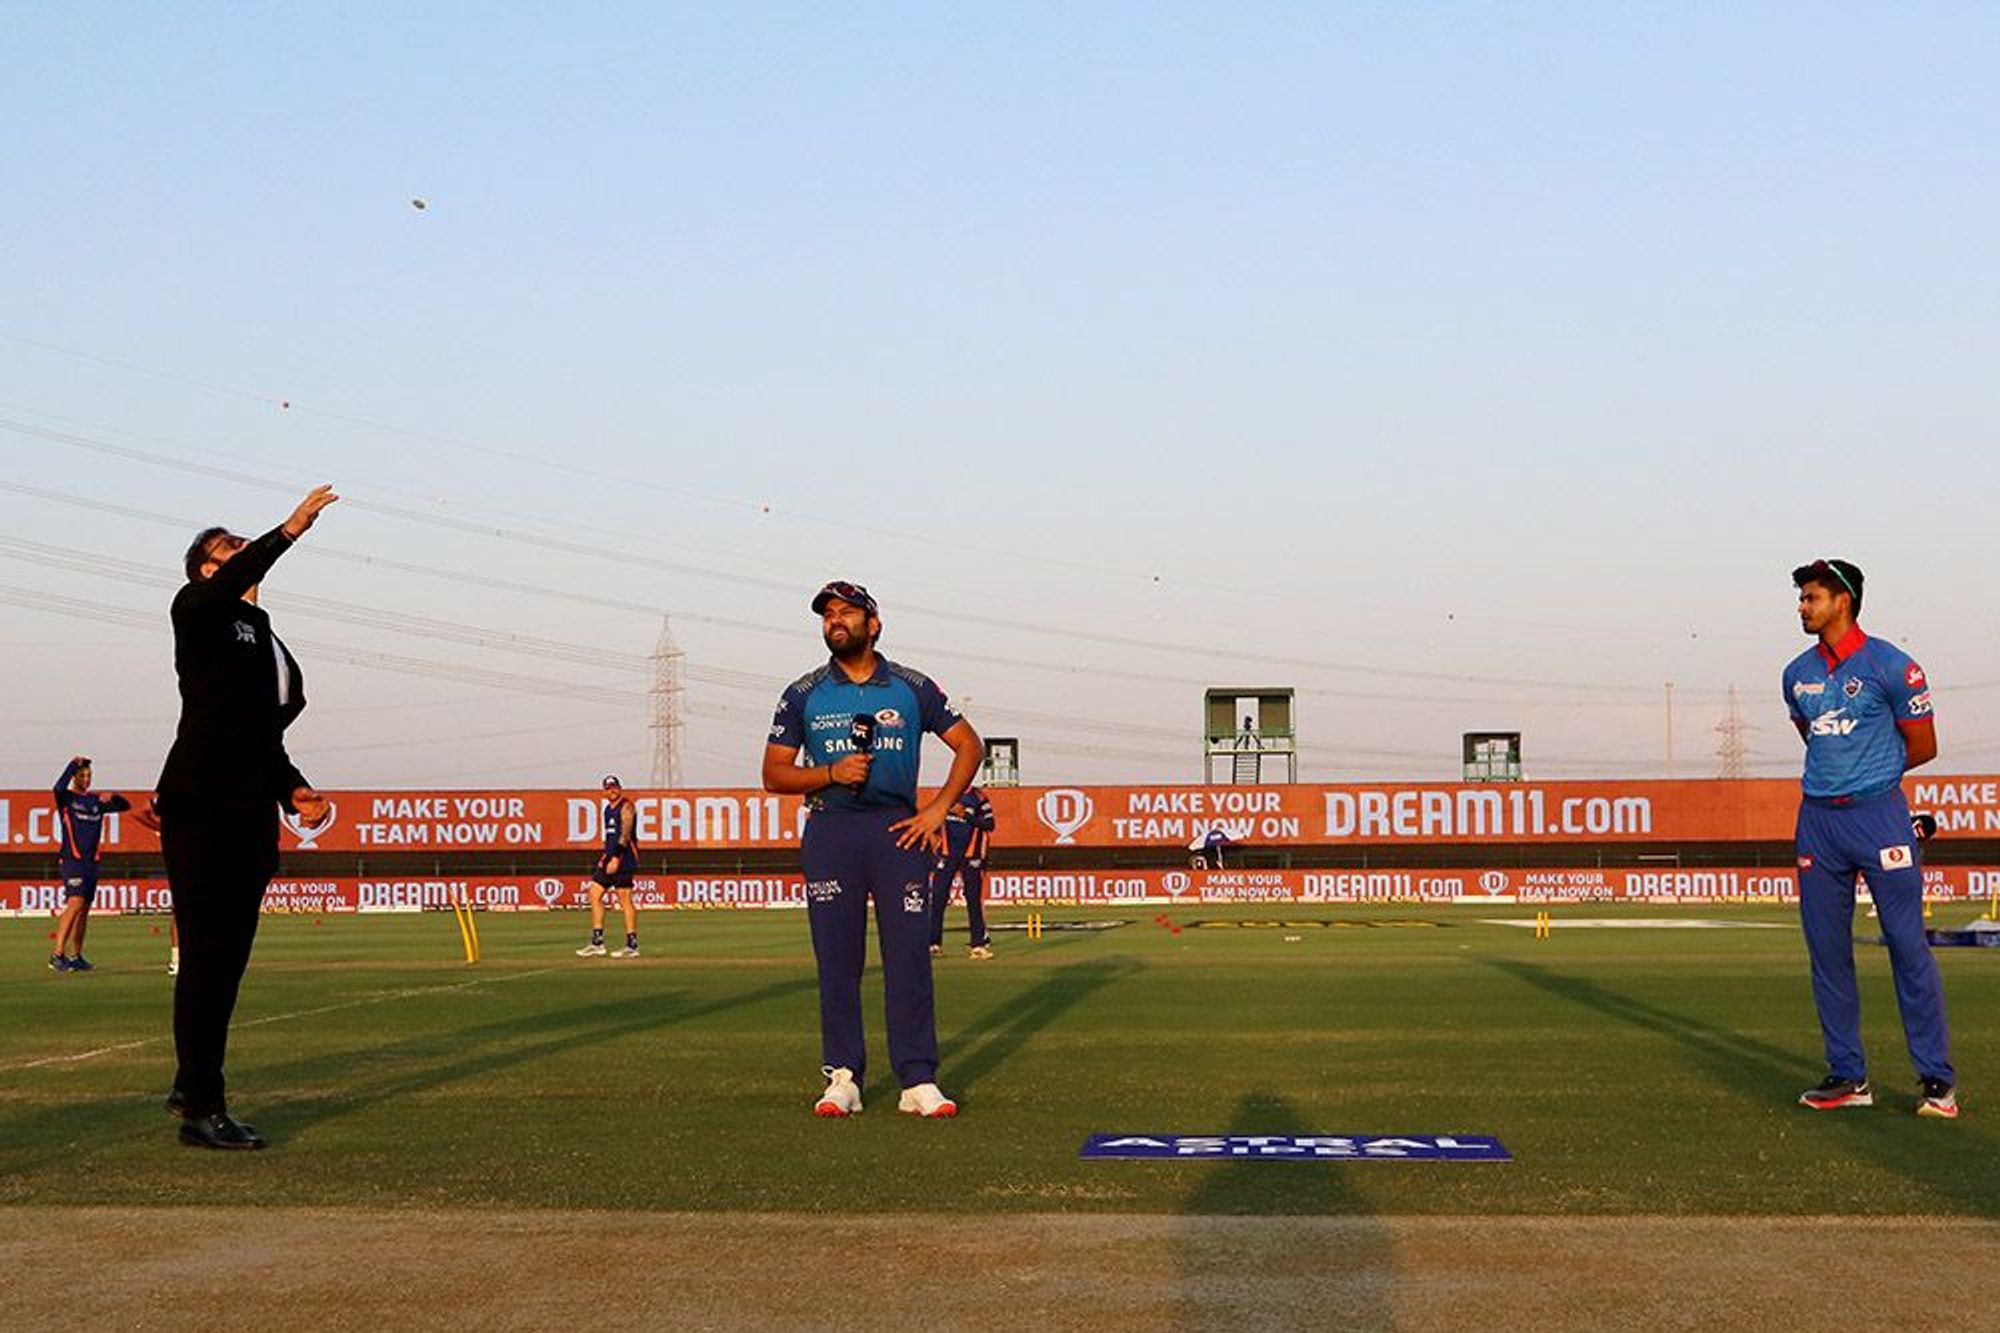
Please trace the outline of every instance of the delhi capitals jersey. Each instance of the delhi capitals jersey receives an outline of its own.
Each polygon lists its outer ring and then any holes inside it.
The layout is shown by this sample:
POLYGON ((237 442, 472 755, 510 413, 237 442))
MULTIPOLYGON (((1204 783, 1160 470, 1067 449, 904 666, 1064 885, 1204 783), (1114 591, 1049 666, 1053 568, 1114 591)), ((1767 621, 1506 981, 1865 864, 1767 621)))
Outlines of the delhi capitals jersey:
POLYGON ((1868 637, 1857 627, 1831 652, 1817 643, 1792 661, 1783 674, 1783 689, 1793 720, 1804 724, 1807 740, 1802 786, 1807 797, 1865 797, 1900 783, 1908 755, 1900 728, 1924 722, 1932 717, 1932 702, 1924 672, 1909 656, 1884 639, 1868 637))
POLYGON ((805 751, 814 766, 830 766, 855 750, 852 731, 855 716, 863 712, 873 717, 872 762, 865 785, 859 792, 839 783, 808 796, 809 806, 830 811, 899 808, 915 811, 922 737, 925 732, 941 735, 963 719, 940 688, 926 675, 878 656, 874 675, 858 685, 833 661, 791 683, 777 706, 770 732, 771 744, 805 751))

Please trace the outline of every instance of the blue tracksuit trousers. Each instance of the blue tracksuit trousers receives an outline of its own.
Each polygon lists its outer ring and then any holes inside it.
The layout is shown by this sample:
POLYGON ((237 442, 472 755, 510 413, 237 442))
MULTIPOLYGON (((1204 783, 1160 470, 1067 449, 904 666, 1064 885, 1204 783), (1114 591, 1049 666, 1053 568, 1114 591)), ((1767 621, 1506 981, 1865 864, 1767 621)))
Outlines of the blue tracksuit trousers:
POLYGON ((1797 822, 1801 914, 1811 965, 1812 986, 1830 1072, 1839 1078, 1864 1079, 1867 1067, 1862 1048, 1852 926, 1857 871, 1867 880, 1886 940, 1909 1054, 1920 1076, 1954 1083, 1940 975, 1924 934, 1921 870, 1917 863, 1908 807, 1899 787, 1845 802, 1807 797, 1802 803, 1797 822))
POLYGON ((866 1052, 861 1002, 861 980, 866 960, 868 899, 874 899, 885 986, 885 1016, 891 1065, 902 1088, 935 1081, 938 1059, 931 967, 928 953, 930 856, 921 849, 900 849, 888 827, 910 812, 896 809, 814 812, 807 821, 801 844, 810 930, 818 967, 823 1065, 851 1069, 858 1084, 864 1079, 866 1052))
POLYGON ((980 842, 976 833, 973 837, 948 841, 946 850, 932 868, 930 884, 931 900, 930 943, 934 946, 942 946, 947 911, 954 879, 962 879, 968 918, 968 942, 972 947, 991 944, 983 912, 983 856, 974 854, 980 850, 980 842))

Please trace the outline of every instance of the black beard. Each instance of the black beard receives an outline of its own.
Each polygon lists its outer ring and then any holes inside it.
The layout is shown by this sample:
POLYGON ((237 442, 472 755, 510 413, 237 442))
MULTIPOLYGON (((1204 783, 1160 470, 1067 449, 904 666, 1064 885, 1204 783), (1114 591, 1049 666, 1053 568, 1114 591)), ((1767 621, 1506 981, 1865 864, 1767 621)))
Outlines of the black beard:
POLYGON ((823 640, 831 655, 837 660, 844 662, 851 662, 866 652, 870 646, 869 641, 863 638, 850 638, 845 649, 836 647, 829 636, 823 636, 823 640))

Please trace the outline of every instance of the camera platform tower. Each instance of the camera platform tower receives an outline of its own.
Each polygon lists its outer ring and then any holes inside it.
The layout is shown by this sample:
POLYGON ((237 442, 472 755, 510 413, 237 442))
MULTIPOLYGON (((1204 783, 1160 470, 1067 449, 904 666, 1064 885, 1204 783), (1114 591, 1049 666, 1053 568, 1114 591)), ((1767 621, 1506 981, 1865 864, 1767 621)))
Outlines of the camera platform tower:
POLYGON ((1285 783, 1298 782, 1298 762, 1295 702, 1295 690, 1288 687, 1215 687, 1206 691, 1204 711, 1204 779, 1206 783, 1258 784, 1265 781, 1265 759, 1284 759, 1285 783), (1224 776, 1217 779, 1218 759, 1224 776))

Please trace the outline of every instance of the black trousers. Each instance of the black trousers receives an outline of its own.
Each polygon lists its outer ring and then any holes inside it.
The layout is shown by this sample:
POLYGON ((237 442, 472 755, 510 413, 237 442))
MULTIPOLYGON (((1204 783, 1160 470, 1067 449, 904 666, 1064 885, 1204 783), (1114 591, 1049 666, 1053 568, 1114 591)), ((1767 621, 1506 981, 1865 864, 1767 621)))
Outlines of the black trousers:
POLYGON ((175 1085, 186 1098, 189 1116, 201 1116, 226 1110, 224 1064, 229 1025, 255 937, 264 893, 278 866, 278 814, 275 802, 253 807, 211 805, 184 797, 160 800, 161 842, 180 940, 181 962, 175 985, 173 1023, 178 1068, 175 1085))

